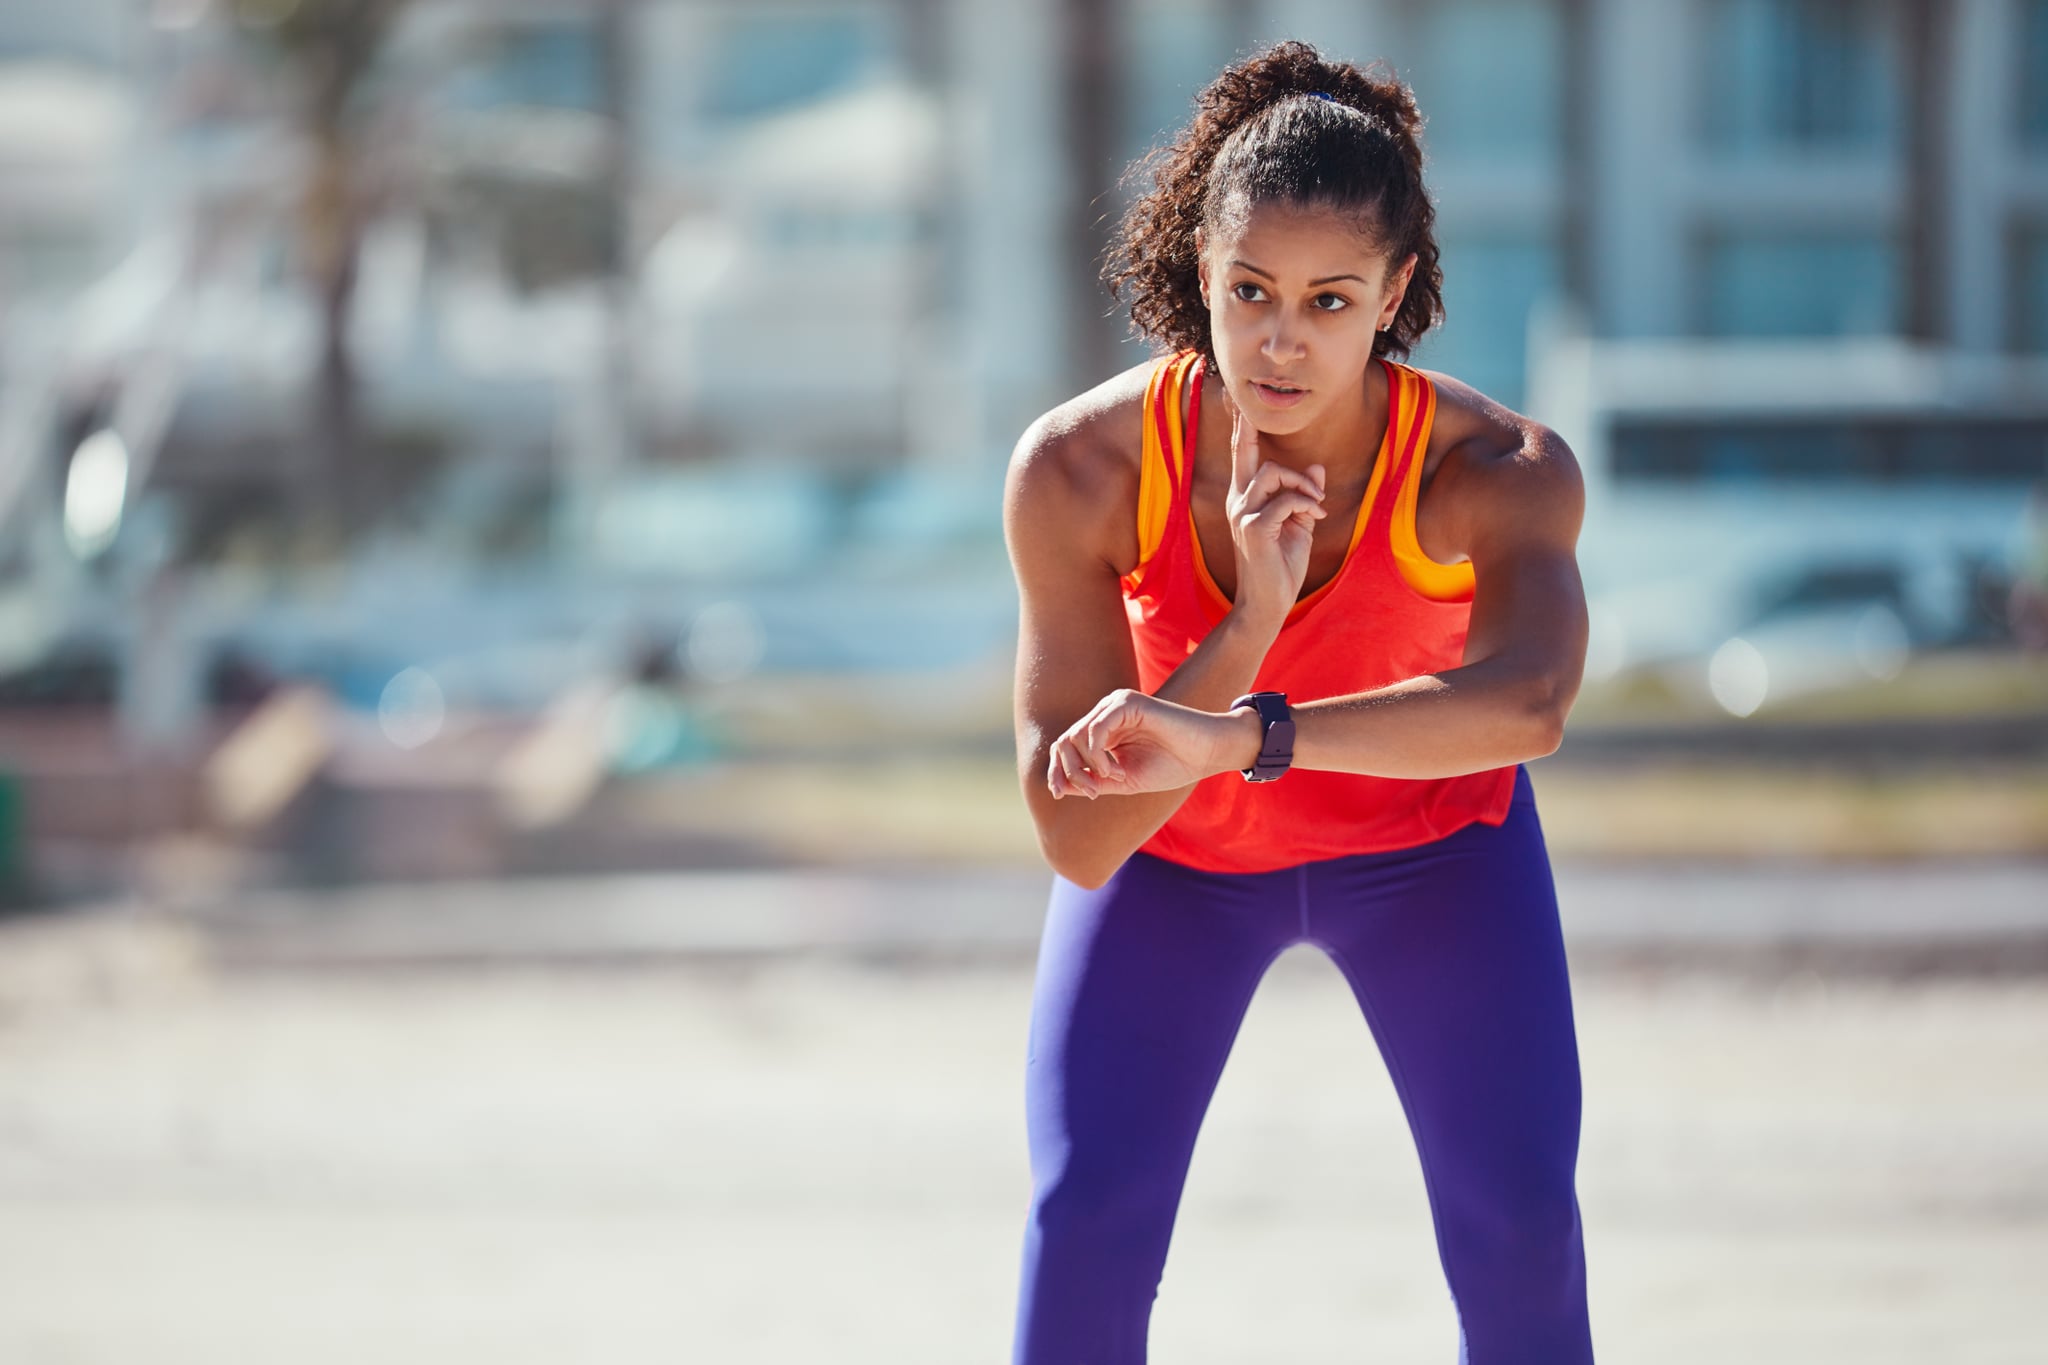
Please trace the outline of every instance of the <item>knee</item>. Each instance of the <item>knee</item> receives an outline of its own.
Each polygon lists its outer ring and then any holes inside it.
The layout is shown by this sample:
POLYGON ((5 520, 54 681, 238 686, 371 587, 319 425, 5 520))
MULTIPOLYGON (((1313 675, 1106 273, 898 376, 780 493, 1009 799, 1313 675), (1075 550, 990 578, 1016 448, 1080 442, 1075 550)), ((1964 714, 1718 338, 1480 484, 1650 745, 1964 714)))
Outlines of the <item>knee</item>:
POLYGON ((1567 1191, 1517 1200, 1487 1216, 1465 1219, 1461 1237, 1446 1244, 1446 1267, 1471 1362, 1521 1360, 1591 1365, 1592 1357, 1582 1234, 1576 1199, 1567 1191))
POLYGON ((1033 1201, 1033 1219, 1044 1235, 1058 1239, 1070 1239, 1101 1248, 1129 1252, 1165 1245, 1174 1215, 1178 1192, 1159 1179, 1128 1171, 1092 1171, 1070 1168, 1040 1186, 1033 1201))
POLYGON ((1558 1275, 1575 1276, 1581 1263, 1583 1240, 1578 1202, 1569 1182, 1560 1187, 1525 1192, 1522 1196, 1471 1210, 1452 1231, 1452 1239, 1470 1270, 1509 1282, 1543 1283, 1558 1275))

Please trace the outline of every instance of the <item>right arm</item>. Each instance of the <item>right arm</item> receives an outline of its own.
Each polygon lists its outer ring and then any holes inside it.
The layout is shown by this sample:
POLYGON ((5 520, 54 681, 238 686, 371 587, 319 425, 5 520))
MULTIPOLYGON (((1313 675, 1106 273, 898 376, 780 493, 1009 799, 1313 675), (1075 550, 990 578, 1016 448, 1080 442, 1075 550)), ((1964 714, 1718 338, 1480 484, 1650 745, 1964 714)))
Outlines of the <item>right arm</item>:
MULTIPOLYGON (((1181 806, 1193 786, 1089 801, 1057 800, 1046 774, 1055 740, 1108 693, 1140 685, 1120 582, 1119 558, 1133 558, 1136 474, 1128 459, 1102 447, 1103 427, 1123 431, 1138 420, 1129 407, 1116 404, 1100 417, 1066 425, 1037 422, 1019 442, 1009 467, 1004 500, 1005 534, 1020 591, 1020 631, 1015 689, 1015 722, 1020 781, 1042 852, 1054 871, 1084 887, 1097 888, 1181 806)), ((1233 609, 1158 689, 1155 696, 1200 710, 1220 712, 1250 688, 1279 623, 1233 609)), ((1295 510, 1306 529, 1305 499, 1275 498, 1270 517, 1295 510)))

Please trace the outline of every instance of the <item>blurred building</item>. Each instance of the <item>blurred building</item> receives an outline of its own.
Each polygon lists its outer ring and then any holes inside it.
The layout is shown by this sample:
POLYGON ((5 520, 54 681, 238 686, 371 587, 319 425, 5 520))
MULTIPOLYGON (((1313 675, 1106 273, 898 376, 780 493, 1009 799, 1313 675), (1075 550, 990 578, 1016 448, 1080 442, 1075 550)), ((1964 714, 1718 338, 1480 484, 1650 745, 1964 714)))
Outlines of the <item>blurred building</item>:
POLYGON ((524 848, 500 800, 567 822, 607 775, 696 760, 718 743, 704 707, 824 676, 835 711, 794 699, 751 731, 761 742, 822 743, 831 725, 880 745, 907 714, 997 746, 1016 608, 998 520, 1004 463, 1016 436, 1045 408, 1146 357, 1097 279, 1114 223, 1145 180, 1126 172, 1187 122, 1195 93, 1234 57, 1286 36, 1391 67, 1417 90, 1439 217, 1448 317, 1415 356, 1557 426, 1588 472, 1589 677, 1670 679, 1743 716, 1795 693, 1896 674, 1914 651, 2035 639, 2048 585, 2026 494, 2048 475, 2048 0, 67 0, 0 0, 0 792, 20 772, 37 840, 95 850, 196 824, 200 770, 243 709, 269 694, 295 699, 271 720, 298 737, 290 787, 329 802, 309 828, 419 831, 420 847, 524 848), (302 680, 337 705, 331 715, 277 684, 302 680))
POLYGON ((1591 675, 1735 647, 1772 658, 1778 679, 1887 673, 1909 649, 1999 638, 2005 623, 1984 609, 2020 558, 2025 490, 2048 476, 2048 341, 2043 334, 2043 232, 2048 216, 2048 5, 2036 0, 1384 0, 1381 4, 1283 5, 1261 26, 1310 37, 1340 51, 1389 55, 1418 92, 1439 205, 1448 319, 1417 356, 1553 423, 1571 439, 1589 476, 1589 520, 1581 555, 1595 611, 1591 675))
POLYGON ((422 541, 455 562, 521 555, 553 593, 552 566, 702 585, 818 581, 849 563, 902 568, 970 544, 998 573, 996 489, 1014 436, 1048 405, 1143 356, 1095 278, 1111 224, 1141 184, 1118 176, 1187 120, 1193 94, 1238 52, 1291 35, 1348 58, 1385 58, 1418 91, 1440 217, 1449 319, 1416 356, 1565 429, 1589 469, 1595 508, 1585 556, 1614 664, 1708 648, 1764 602, 1851 582, 1917 643, 1958 636, 1971 575, 2003 554, 2048 443, 2048 0, 803 0, 411 0, 360 45, 361 69, 321 123, 306 16, 383 12, 324 0, 0 0, 0 541, 39 610, 106 619, 106 565, 124 562, 122 512, 161 496, 156 535, 197 559, 289 559, 291 515, 348 507, 361 545, 422 541), (86 440, 105 429, 124 458, 101 568, 83 573, 61 517, 86 440), (346 343, 350 431, 319 415, 334 333, 346 343), (335 128, 353 148, 346 196, 316 203, 335 128), (339 239, 354 243, 344 287, 321 284, 339 239))

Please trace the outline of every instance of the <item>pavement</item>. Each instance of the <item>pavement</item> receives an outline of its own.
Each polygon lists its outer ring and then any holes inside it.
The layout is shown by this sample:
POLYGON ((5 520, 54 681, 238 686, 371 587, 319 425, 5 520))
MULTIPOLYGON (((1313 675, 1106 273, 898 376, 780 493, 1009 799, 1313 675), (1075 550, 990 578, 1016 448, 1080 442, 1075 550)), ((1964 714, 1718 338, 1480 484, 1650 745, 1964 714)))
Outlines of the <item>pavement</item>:
MULTIPOLYGON (((1028 959, 1035 949, 1051 877, 1041 869, 920 869, 873 871, 798 869, 363 887, 319 893, 271 892, 189 904, 169 912, 217 961, 242 966, 341 966, 488 963, 591 963, 819 954, 888 960, 1028 959)), ((1948 860, 1891 864, 1671 862, 1620 863, 1560 860, 1555 867, 1563 928, 1574 962, 1864 967, 1874 970, 2038 971, 2048 967, 2048 857, 2042 860, 1948 860)))
MULTIPOLYGON (((13 1365, 210 1365, 225 1360, 439 1365, 683 1361, 928 1365, 1005 1358, 1028 1182, 1020 1085, 1043 872, 795 871, 276 892, 207 904, 126 906, 0 921, 0 1360, 13 1365)), ((1602 1360, 1682 1365, 1898 1365, 2038 1362, 2048 1329, 2048 1064, 2048 895, 2037 863, 1559 865, 1586 1104, 1579 1168, 1596 1344, 1602 1360)), ((1202 1133, 1153 1322, 1151 1359, 1169 1365, 1451 1361, 1456 1334, 1412 1141, 1370 1034, 1333 965, 1299 947, 1260 986, 1202 1133)))
MULTIPOLYGON (((219 1361, 424 1365, 717 1361, 724 1365, 944 1365, 1006 1358, 1029 1181, 1020 1090, 1032 973, 1024 960, 882 963, 832 955, 666 959, 633 970, 532 964, 228 971, 142 933, 61 990, 0 1008, 0 1359, 12 1365, 216 1365, 219 1361)), ((1670 1365, 2019 1365, 2048 1333, 2048 979, 2036 976, 1750 975, 1663 969, 1574 972, 1585 1104, 1579 1171, 1595 1341, 1602 1361, 1670 1365)), ((1296 949, 1262 983, 1202 1131, 1152 1325, 1152 1359, 1165 1365, 1316 1365, 1349 1360, 1449 1365, 1456 1336, 1414 1148, 1369 1030, 1332 965, 1296 949)))

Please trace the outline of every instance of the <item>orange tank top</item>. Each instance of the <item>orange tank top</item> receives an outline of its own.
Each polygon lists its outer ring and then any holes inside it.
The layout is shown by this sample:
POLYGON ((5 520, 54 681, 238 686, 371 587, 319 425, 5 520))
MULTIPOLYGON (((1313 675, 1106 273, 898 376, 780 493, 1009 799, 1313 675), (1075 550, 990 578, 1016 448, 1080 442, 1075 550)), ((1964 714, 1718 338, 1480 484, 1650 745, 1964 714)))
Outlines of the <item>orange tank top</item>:
MULTIPOLYGON (((1294 605, 1249 689, 1284 691, 1293 703, 1365 691, 1461 665, 1474 583, 1470 563, 1440 564, 1422 554, 1414 532, 1420 475, 1437 396, 1420 372, 1382 359, 1389 379, 1389 419, 1342 565, 1327 583, 1294 605)), ((1475 821, 1498 826, 1507 815, 1517 769, 1511 766, 1423 781, 1294 768, 1277 782, 1252 785, 1233 772, 1205 778, 1141 850, 1184 865, 1222 872, 1268 871, 1314 860, 1411 847, 1441 838, 1475 821)), ((1192 461, 1200 422, 1202 360, 1190 350, 1156 364, 1146 394, 1139 500, 1139 564, 1121 580, 1142 689, 1154 693, 1231 608, 1203 562, 1190 503, 1192 461), (1193 392, 1183 432, 1181 396, 1191 384, 1193 392)))

